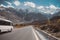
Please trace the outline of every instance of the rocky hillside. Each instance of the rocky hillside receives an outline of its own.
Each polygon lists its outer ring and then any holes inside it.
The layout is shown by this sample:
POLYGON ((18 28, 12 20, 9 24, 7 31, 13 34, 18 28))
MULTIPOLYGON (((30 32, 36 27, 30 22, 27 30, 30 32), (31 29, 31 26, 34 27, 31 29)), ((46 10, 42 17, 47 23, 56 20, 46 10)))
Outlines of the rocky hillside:
POLYGON ((15 14, 15 12, 13 12, 13 9, 10 9, 10 8, 4 8, 4 7, 0 7, 0 18, 4 18, 13 21, 15 24, 16 22, 20 22, 20 18, 15 14), (10 10, 9 9, 10 9, 10 10), (11 10, 11 11, 10 11, 11 10))
POLYGON ((36 21, 36 20, 41 22, 47 20, 47 17, 39 12, 29 12, 29 10, 25 9, 24 10, 22 9, 17 10, 19 9, 9 8, 0 7, 0 15, 1 19, 2 17, 9 20, 13 21, 15 23, 19 23, 25 21, 36 21))

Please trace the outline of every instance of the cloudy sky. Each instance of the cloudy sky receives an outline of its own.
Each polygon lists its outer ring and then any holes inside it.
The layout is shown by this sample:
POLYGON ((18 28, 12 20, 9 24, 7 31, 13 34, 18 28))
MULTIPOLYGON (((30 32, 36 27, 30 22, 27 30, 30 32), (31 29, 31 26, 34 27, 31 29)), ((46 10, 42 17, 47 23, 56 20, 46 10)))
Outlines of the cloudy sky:
POLYGON ((38 9, 40 11, 46 13, 50 13, 54 11, 55 11, 55 10, 60 8, 60 0, 0 0, 0 6, 8 7, 19 8, 30 8, 28 7, 38 9))

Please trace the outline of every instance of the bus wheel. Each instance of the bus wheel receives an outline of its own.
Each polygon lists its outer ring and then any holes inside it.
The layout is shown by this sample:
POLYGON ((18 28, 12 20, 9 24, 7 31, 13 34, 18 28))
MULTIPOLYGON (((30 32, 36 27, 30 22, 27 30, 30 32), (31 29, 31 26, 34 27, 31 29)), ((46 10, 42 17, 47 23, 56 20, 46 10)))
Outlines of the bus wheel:
POLYGON ((12 28, 11 28, 9 32, 13 31, 12 30, 12 28))

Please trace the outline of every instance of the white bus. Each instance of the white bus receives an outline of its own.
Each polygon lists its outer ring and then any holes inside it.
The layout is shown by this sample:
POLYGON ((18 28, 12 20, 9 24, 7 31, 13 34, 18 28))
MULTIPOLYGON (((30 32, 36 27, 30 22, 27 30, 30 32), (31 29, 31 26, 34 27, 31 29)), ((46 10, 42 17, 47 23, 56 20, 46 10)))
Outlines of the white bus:
POLYGON ((3 32, 10 31, 11 32, 13 28, 13 23, 9 20, 4 19, 0 18, 0 33, 3 32))

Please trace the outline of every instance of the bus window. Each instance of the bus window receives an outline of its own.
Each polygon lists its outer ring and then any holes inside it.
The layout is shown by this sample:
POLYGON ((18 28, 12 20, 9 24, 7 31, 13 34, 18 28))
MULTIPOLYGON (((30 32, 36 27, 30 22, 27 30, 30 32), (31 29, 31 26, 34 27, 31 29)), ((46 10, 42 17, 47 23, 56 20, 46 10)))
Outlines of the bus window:
POLYGON ((0 20, 0 25, 11 25, 11 23, 6 21, 0 20))

